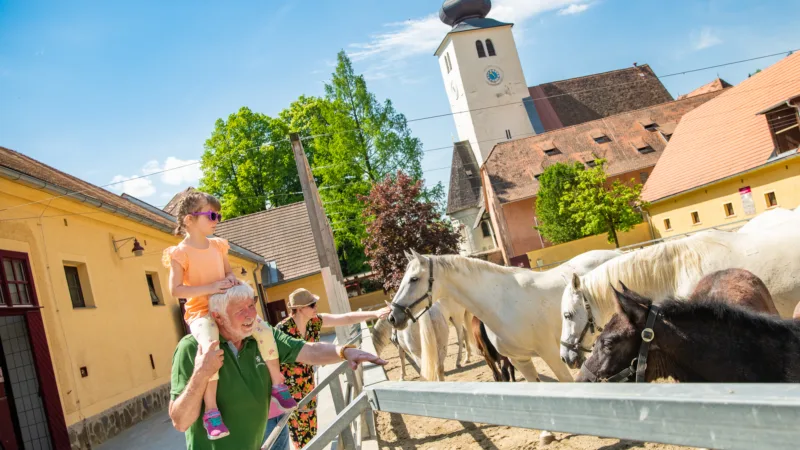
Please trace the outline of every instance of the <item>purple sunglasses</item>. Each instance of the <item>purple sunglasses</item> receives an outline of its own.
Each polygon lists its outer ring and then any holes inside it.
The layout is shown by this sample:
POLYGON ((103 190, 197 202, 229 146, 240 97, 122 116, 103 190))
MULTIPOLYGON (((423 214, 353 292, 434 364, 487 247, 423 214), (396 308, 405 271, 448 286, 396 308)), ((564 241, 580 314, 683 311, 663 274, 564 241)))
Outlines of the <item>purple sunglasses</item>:
POLYGON ((193 216, 206 216, 212 221, 222 221, 222 214, 220 213, 215 212, 211 211, 205 211, 203 212, 195 212, 190 214, 193 216))

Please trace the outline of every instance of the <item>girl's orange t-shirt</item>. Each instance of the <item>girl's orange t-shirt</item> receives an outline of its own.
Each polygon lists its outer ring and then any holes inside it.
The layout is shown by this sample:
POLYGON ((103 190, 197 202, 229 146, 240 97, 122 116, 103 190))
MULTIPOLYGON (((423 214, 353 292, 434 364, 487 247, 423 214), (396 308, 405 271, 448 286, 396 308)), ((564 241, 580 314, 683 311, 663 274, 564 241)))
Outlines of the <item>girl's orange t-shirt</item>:
MULTIPOLYGON (((225 279, 224 257, 230 248, 226 239, 216 238, 209 238, 209 246, 205 249, 197 249, 182 242, 176 246, 168 247, 163 254, 162 261, 166 267, 171 267, 171 261, 177 261, 184 270, 183 284, 187 286, 198 286, 207 285, 225 279)), ((186 299, 184 319, 189 322, 208 314, 209 295, 186 299)))

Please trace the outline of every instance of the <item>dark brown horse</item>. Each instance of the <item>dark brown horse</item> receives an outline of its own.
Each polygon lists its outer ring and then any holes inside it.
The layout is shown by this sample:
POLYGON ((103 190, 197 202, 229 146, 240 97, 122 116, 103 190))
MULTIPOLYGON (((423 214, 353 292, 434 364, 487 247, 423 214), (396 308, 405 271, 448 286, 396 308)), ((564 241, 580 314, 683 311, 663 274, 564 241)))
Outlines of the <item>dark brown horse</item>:
POLYGON ((753 311, 763 312, 777 316, 779 315, 768 289, 761 279, 747 270, 734 268, 718 271, 710 274, 701 279, 689 299, 691 301, 704 300, 718 300, 729 304, 738 305, 753 311))
POLYGON ((576 381, 604 381, 628 370, 637 371, 637 357, 645 346, 650 346, 646 360, 645 378, 648 382, 658 378, 671 377, 680 382, 800 382, 800 323, 751 311, 740 306, 727 304, 716 300, 698 299, 691 301, 666 300, 653 309, 651 300, 643 298, 620 283, 623 292, 615 291, 618 310, 596 341, 591 357, 584 364, 576 381), (651 326, 645 327, 648 320, 652 322, 651 326), (644 346, 645 337, 650 340, 644 346))
POLYGON ((516 382, 515 375, 515 369, 508 358, 499 354, 493 344, 489 341, 484 324, 478 318, 473 316, 472 323, 472 331, 479 351, 484 357, 493 374, 494 381, 512 381, 516 382))

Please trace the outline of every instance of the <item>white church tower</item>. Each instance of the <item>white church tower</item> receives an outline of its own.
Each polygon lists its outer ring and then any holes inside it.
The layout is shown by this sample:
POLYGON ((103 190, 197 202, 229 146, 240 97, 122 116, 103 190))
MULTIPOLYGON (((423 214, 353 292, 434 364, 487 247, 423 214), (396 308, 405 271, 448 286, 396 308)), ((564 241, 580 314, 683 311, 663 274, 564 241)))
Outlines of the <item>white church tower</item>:
POLYGON ((511 29, 513 25, 486 18, 491 8, 491 0, 446 0, 440 11, 440 20, 453 27, 436 51, 460 141, 469 141, 478 164, 482 165, 497 142, 535 135, 530 114, 536 115, 524 76, 511 29))

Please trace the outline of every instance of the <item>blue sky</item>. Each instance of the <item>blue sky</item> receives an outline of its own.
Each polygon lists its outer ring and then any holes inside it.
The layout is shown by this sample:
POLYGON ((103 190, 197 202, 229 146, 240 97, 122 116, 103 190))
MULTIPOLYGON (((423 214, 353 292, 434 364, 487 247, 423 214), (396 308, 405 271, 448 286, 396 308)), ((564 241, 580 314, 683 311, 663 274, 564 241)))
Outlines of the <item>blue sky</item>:
MULTIPOLYGON (((397 109, 411 119, 450 112, 446 94, 433 52, 448 28, 436 19, 440 0, 240 1, 236 2, 140 1, 135 2, 0 0, 0 145, 20 151, 64 171, 100 185, 197 160, 217 118, 225 117, 242 106, 273 116, 301 94, 321 95, 339 49, 347 50, 379 99, 391 98, 397 109)), ((800 2, 775 1, 533 0, 496 0, 490 17, 515 23, 514 32, 528 85, 649 63, 659 75, 800 48, 795 18, 800 16, 800 2)), ((160 207, 179 189, 196 184, 199 170, 192 166, 109 188, 118 192, 124 190, 160 207)), ((776 57, 662 80, 674 97, 720 76, 733 84, 780 58, 776 57)), ((451 116, 411 123, 414 134, 422 139, 424 148, 449 146, 456 134, 451 116)), ((427 152, 423 164, 428 183, 447 182, 450 166, 450 151, 427 152)))

